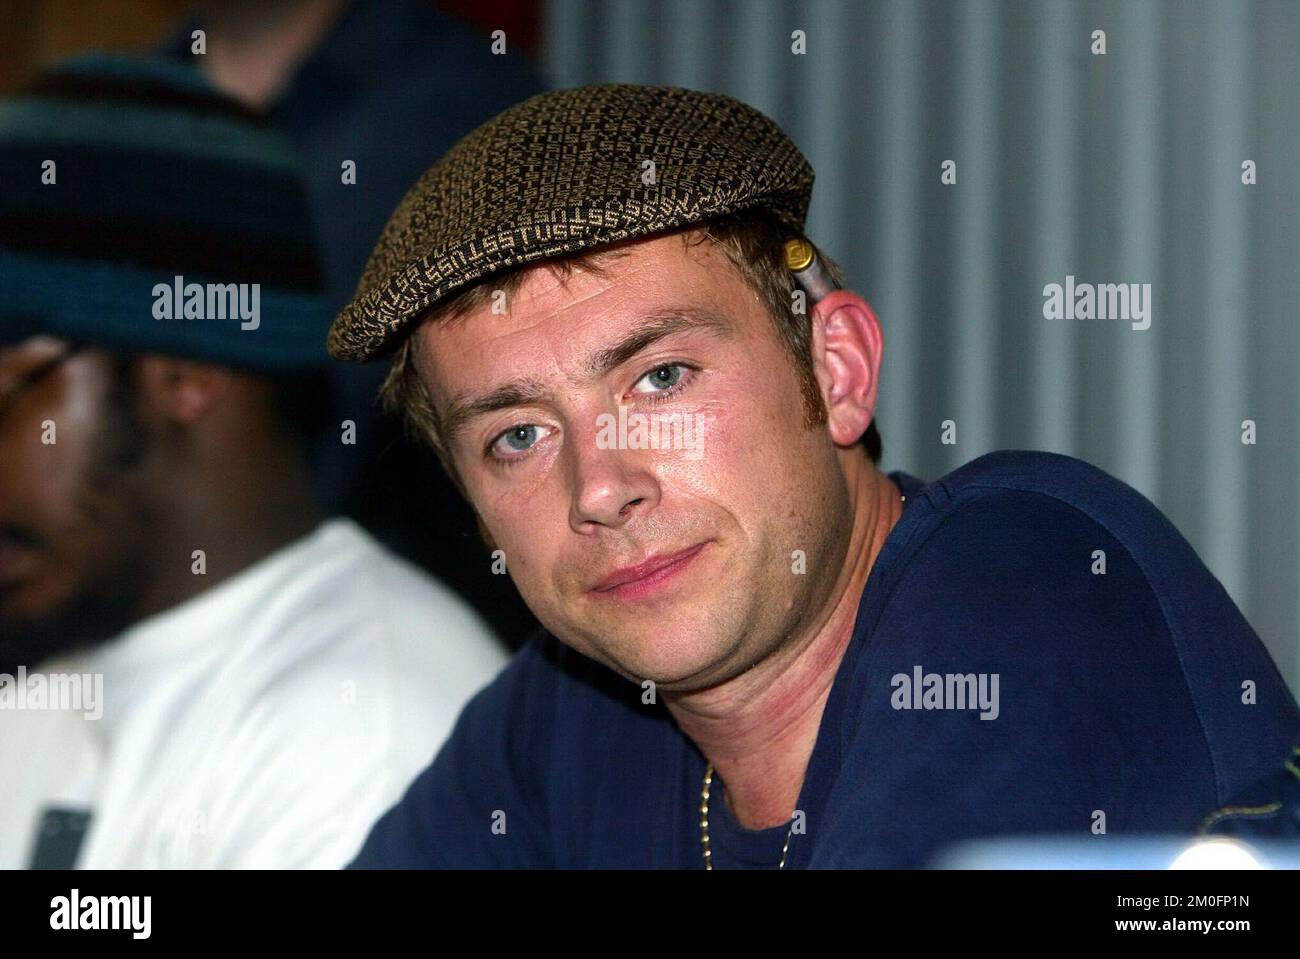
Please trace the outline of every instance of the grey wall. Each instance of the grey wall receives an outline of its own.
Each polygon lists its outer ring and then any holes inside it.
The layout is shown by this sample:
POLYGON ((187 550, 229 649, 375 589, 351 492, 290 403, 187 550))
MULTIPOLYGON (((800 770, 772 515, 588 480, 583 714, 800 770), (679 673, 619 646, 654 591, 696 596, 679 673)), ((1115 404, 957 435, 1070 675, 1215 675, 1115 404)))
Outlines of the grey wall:
POLYGON ((1266 642, 1293 690, 1300 689, 1300 279, 1300 2, 979 2, 715 0, 550 0, 545 63, 558 87, 598 81, 665 83, 728 93, 770 114, 795 139, 818 171, 808 234, 844 266, 851 285, 872 302, 885 328, 886 350, 879 415, 885 465, 932 479, 993 448, 1037 448, 1072 454, 1102 467, 1152 498, 1188 538, 1266 642), (1069 274, 1082 283, 1152 283, 1152 326, 1142 332, 1121 321, 1045 321, 1042 287, 1069 274), (949 418, 959 426, 956 446, 940 444, 940 423, 949 418), (940 184, 940 163, 957 161, 957 185, 940 184), (1107 55, 1090 53, 1092 30, 1106 31, 1107 55), (1257 163, 1258 185, 1241 184, 1241 162, 1257 163), (791 54, 791 32, 806 31, 808 54, 791 54), (1257 422, 1257 444, 1240 440, 1245 418, 1257 422))

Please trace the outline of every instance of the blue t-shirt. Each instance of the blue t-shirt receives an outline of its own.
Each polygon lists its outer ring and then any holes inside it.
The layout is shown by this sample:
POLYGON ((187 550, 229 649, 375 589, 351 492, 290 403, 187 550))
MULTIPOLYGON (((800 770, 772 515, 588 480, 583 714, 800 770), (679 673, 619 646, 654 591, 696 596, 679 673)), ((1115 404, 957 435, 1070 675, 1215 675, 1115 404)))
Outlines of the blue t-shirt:
MULTIPOLYGON (((1003 451, 982 456, 928 486, 903 473, 889 474, 908 499, 868 576, 850 645, 839 665, 800 794, 785 867, 915 867, 958 840, 1009 834, 1117 835, 1141 832, 1192 834, 1209 812, 1284 761, 1300 730, 1300 712, 1263 645, 1222 588, 1171 524, 1140 493, 1084 462, 1054 453, 1003 451)), ((698 808, 706 761, 661 703, 644 705, 641 688, 547 636, 540 636, 464 708, 451 737, 401 801, 377 823, 353 865, 412 867, 703 867, 698 808)), ((715 778, 708 825, 715 868, 776 867, 790 827, 748 831, 734 821, 715 778)))

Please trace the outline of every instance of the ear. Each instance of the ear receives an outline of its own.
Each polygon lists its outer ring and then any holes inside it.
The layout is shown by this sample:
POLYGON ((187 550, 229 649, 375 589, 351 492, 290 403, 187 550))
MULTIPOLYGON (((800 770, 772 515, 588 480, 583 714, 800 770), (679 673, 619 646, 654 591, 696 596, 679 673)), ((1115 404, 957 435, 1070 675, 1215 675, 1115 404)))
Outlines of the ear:
POLYGON ((161 356, 149 355, 140 358, 137 362, 138 395, 142 414, 152 418, 180 425, 194 424, 219 403, 232 384, 233 374, 222 367, 193 361, 161 356))
POLYGON ((847 447, 857 442, 866 431, 874 416, 880 367, 883 353, 883 336, 879 322, 870 305, 861 297, 851 291, 837 290, 817 302, 812 315, 812 354, 814 371, 828 415, 828 432, 836 446, 847 447))

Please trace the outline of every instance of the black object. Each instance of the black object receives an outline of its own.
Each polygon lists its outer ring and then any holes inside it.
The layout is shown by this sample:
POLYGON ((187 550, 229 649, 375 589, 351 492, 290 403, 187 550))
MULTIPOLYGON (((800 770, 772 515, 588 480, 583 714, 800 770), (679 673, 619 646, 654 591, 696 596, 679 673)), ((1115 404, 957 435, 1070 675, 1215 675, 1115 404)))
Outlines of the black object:
POLYGON ((76 809, 51 807, 44 811, 34 850, 29 865, 29 869, 70 869, 74 867, 92 818, 92 812, 87 809, 76 809))

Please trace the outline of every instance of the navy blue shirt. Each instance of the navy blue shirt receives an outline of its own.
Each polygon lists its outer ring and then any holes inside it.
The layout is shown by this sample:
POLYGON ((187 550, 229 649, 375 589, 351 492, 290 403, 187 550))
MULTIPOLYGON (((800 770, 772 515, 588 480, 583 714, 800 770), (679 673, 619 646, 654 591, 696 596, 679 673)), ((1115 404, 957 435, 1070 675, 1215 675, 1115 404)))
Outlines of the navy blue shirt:
MULTIPOLYGON (((797 804, 799 827, 790 840, 786 867, 916 867, 958 840, 1009 834, 1118 835, 1144 832, 1192 834, 1210 811, 1280 765, 1300 731, 1300 711, 1258 637, 1185 540, 1152 504, 1128 486, 1077 459, 1050 453, 1003 451, 982 456, 928 486, 903 473, 889 474, 908 499, 868 575, 850 644, 839 665, 797 804), (985 708, 948 676, 983 682, 985 708)), ((642 704, 642 688, 543 635, 525 647, 495 681, 470 701, 434 762, 375 826, 353 866, 452 867, 703 867, 698 808, 706 760, 662 705, 642 704)), ((790 827, 746 830, 731 817, 716 778, 710 805, 710 837, 716 868, 775 867, 790 827)))

